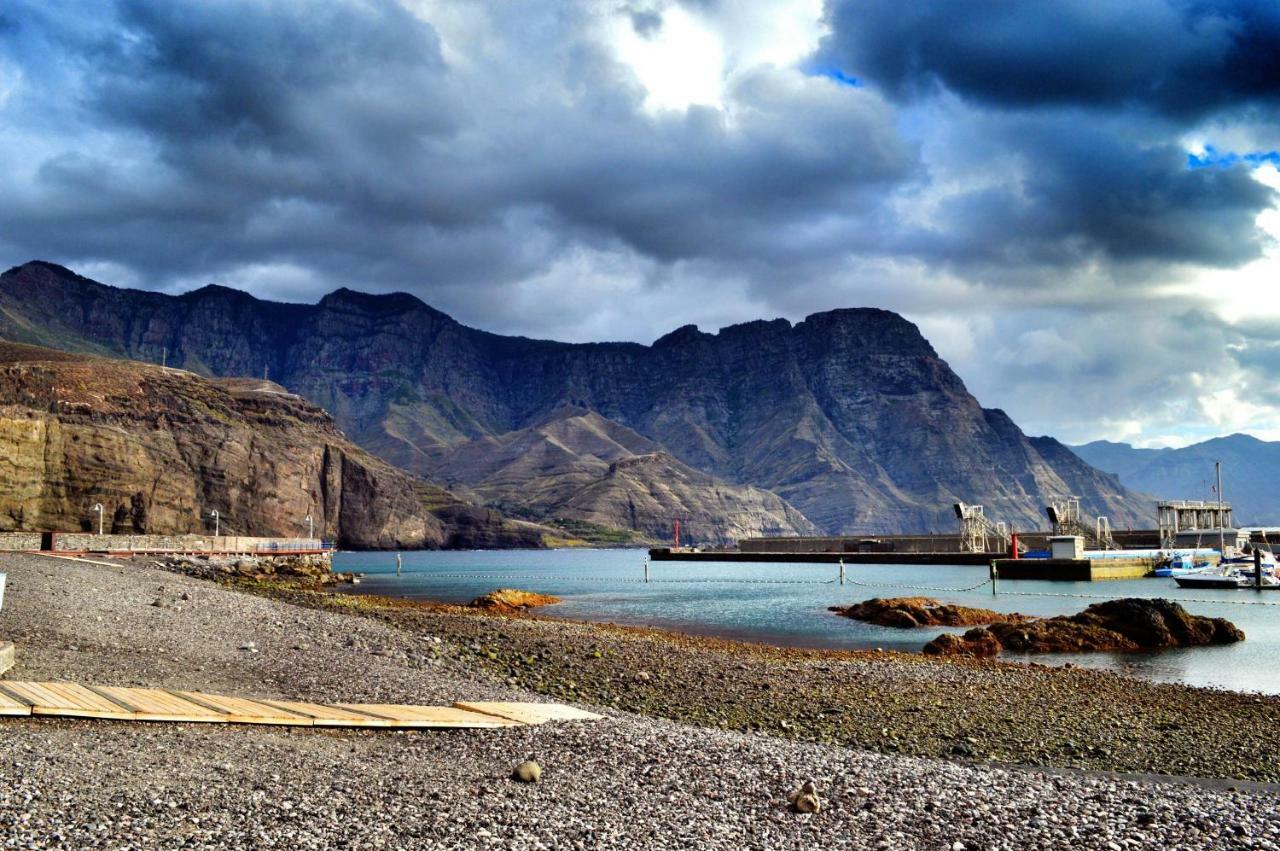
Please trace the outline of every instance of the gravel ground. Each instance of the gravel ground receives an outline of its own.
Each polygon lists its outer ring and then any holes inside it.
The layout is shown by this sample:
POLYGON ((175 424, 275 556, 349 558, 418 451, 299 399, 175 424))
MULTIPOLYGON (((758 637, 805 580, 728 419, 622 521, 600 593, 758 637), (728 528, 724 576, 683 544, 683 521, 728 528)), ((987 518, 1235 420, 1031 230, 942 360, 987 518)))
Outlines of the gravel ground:
MULTIPOLYGON (((0 719, 0 847, 367 848, 840 848, 947 849, 1054 848, 1278 848, 1277 794, 1121 781, 1106 777, 1001 770, 702 727, 614 712, 606 721, 490 731, 408 732, 347 731, 42 719, 0 719), (819 814, 791 813, 786 795, 811 778, 824 802, 819 814), (543 765, 543 782, 524 786, 507 778, 514 764, 531 757, 543 765)), ((445 701, 465 697, 536 699, 493 675, 489 651, 379 620, 285 603, 146 568, 103 566, 6 554, 0 560, 10 579, 0 630, 19 644, 19 666, 9 677, 191 687, 248 695, 355 700, 445 701)))
POLYGON ((495 618, 457 607, 423 606, 384 598, 324 593, 269 584, 245 583, 257 593, 327 609, 346 608, 404 629, 441 635, 462 659, 510 683, 562 700, 578 700, 687 723, 899 754, 994 764, 1280 782, 1280 749, 1270 731, 1280 730, 1280 698, 1150 682, 1106 672, 979 660, 927 657, 920 654, 795 650, 681 635, 677 633, 527 617, 495 618))

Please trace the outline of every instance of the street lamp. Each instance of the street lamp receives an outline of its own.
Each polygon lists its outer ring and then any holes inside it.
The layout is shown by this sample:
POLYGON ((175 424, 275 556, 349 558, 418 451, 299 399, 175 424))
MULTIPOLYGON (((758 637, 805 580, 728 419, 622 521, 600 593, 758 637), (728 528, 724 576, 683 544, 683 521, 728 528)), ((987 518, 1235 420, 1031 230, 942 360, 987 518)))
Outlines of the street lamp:
POLYGON ((216 508, 210 512, 210 516, 215 520, 215 537, 220 537, 220 513, 216 508))
POLYGON ((98 534, 102 535, 104 531, 104 506, 100 503, 98 503, 93 506, 92 510, 98 512, 99 522, 99 527, 98 534))

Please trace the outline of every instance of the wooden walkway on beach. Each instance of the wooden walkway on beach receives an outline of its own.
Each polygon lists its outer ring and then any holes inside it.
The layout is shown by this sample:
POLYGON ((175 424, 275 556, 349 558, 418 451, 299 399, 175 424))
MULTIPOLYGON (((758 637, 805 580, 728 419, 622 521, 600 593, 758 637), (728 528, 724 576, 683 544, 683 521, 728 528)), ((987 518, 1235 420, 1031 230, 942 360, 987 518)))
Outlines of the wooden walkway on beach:
POLYGON ((550 721, 598 719, 602 716, 561 704, 461 701, 449 706, 426 706, 401 704, 327 703, 234 697, 193 691, 84 685, 70 682, 29 682, 0 680, 0 716, 58 716, 137 721, 198 722, 326 727, 407 728, 495 728, 543 724, 550 721))

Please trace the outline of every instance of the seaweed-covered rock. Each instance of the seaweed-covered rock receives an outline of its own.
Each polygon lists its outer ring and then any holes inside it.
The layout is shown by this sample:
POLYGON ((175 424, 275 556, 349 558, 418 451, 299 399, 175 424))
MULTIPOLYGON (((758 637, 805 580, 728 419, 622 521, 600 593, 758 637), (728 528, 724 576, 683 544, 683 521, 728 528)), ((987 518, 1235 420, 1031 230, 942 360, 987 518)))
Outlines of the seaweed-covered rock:
POLYGON ((963 637, 948 632, 939 636, 924 647, 923 652, 928 655, 951 655, 984 658, 995 656, 1001 652, 1001 645, 994 635, 985 628, 980 627, 968 631, 963 637))
POLYGON ((477 598, 468 605, 474 608, 483 608, 492 611, 509 613, 523 611, 528 609, 560 602, 559 597, 516 589, 500 589, 477 598))
POLYGON ((995 623, 1020 623, 1030 620, 1027 616, 1015 613, 1007 614, 985 609, 941 603, 936 599, 925 597, 900 597, 896 598, 876 598, 846 607, 830 607, 830 611, 836 612, 846 617, 879 625, 898 628, 913 628, 921 626, 971 626, 995 623))
POLYGON ((1045 653, 1126 652, 1138 650, 1228 644, 1243 640, 1245 634, 1228 620, 1192 615, 1175 602, 1162 599, 1127 598, 1091 605, 1081 613, 1019 623, 998 623, 968 632, 962 637, 949 634, 940 636, 925 646, 924 652, 933 655, 993 656, 1004 650, 1019 653, 1045 653))

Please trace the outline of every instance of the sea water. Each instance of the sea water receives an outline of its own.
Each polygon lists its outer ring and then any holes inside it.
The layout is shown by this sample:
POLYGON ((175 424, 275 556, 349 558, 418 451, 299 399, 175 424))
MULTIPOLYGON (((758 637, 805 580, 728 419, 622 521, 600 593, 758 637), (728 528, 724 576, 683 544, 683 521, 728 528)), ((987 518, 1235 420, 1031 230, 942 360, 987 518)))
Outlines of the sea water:
POLYGON ((1120 654, 1002 656, 1009 660, 1103 668, 1153 680, 1280 695, 1280 591, 1179 589, 1173 579, 1143 579, 1096 582, 1001 581, 994 597, 983 566, 846 565, 846 584, 839 585, 837 564, 777 563, 651 562, 649 583, 643 582, 645 550, 579 550, 404 552, 401 575, 396 574, 396 553, 337 553, 334 570, 364 572, 364 580, 348 592, 463 603, 500 587, 513 587, 560 596, 563 602, 537 610, 542 615, 577 620, 648 626, 785 646, 845 649, 883 649, 914 652, 942 631, 964 632, 937 627, 903 630, 863 623, 828 612, 828 607, 855 603, 873 597, 926 595, 947 602, 1039 616, 1075 613, 1100 600, 1127 597, 1162 597, 1181 602, 1193 614, 1225 617, 1246 632, 1247 640, 1234 645, 1120 654))

